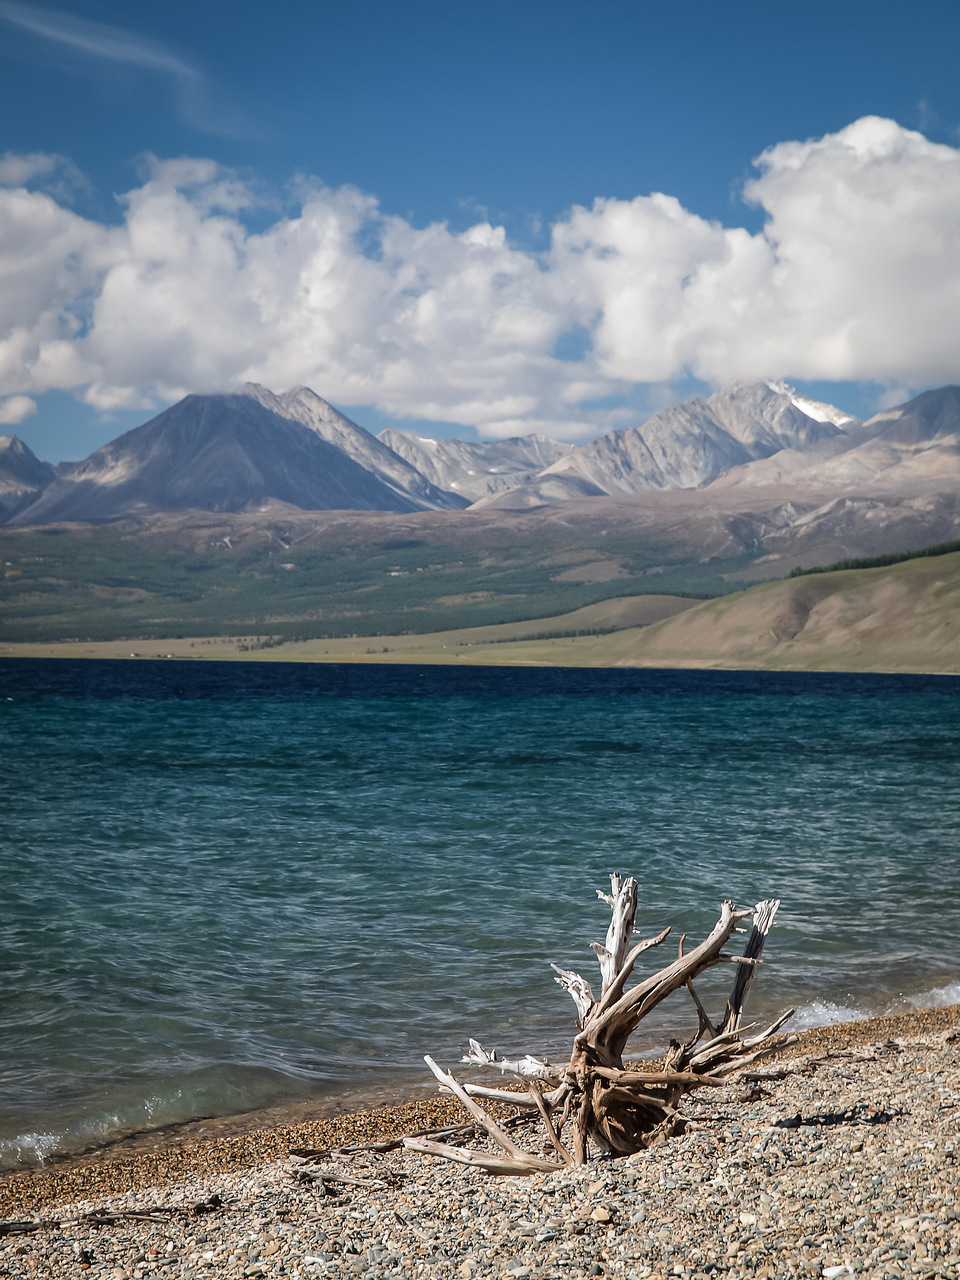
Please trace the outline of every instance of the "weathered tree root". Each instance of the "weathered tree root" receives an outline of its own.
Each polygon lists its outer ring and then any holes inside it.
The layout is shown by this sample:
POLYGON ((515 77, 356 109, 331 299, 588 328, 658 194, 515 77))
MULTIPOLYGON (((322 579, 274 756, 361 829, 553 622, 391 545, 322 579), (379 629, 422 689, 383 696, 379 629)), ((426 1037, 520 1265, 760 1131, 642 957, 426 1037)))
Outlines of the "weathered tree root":
POLYGON ((612 874, 612 894, 597 893, 611 908, 611 921, 604 944, 591 944, 600 964, 602 984, 599 999, 583 976, 554 966, 557 982, 570 993, 578 1009, 578 1030, 568 1065, 559 1068, 533 1057, 509 1060, 473 1041, 462 1061, 518 1076, 529 1084, 528 1096, 477 1086, 463 1085, 426 1055, 425 1060, 443 1087, 453 1093, 506 1155, 494 1156, 416 1136, 403 1139, 409 1149, 472 1165, 493 1173, 515 1175, 556 1170, 586 1163, 592 1154, 629 1155, 683 1132, 688 1120, 679 1107, 684 1096, 697 1088, 721 1086, 762 1058, 797 1040, 796 1036, 775 1035, 795 1010, 789 1010, 756 1036, 741 1035, 743 1007, 780 900, 766 900, 745 911, 725 900, 718 922, 704 941, 686 953, 682 936, 676 961, 629 989, 625 987, 640 954, 663 943, 671 929, 632 945, 637 908, 637 880, 612 874), (628 1040, 643 1019, 668 996, 684 987, 689 991, 698 1012, 698 1032, 688 1042, 671 1041, 663 1068, 652 1072, 624 1067, 623 1056, 628 1040), (481 1107, 476 1097, 492 1098, 539 1110, 548 1139, 541 1156, 521 1149, 481 1107), (722 961, 737 964, 737 975, 722 1018, 711 1022, 692 984, 701 973, 722 961), (742 956, 727 956, 722 950, 742 920, 752 916, 753 927, 742 956), (571 1137, 564 1141, 564 1130, 569 1124, 571 1137))

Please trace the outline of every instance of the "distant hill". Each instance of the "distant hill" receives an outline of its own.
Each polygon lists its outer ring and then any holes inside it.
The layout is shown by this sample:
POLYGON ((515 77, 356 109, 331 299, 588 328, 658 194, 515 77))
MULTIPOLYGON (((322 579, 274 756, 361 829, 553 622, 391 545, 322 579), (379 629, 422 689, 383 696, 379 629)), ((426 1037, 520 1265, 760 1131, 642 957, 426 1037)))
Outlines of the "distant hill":
POLYGON ((912 559, 890 567, 830 572, 764 584, 741 593, 707 601, 686 612, 643 630, 625 631, 595 640, 590 647, 591 664, 723 668, 872 671, 960 672, 960 552, 934 557, 912 559))
POLYGON ((0 529, 0 640, 185 635, 348 636, 426 632, 555 616, 614 596, 657 594, 719 596, 785 574, 798 565, 824 565, 843 559, 911 550, 960 538, 960 495, 955 486, 942 493, 867 496, 809 493, 802 502, 776 491, 701 489, 583 498, 521 511, 472 507, 461 511, 304 511, 276 504, 265 511, 202 513, 194 509, 96 524, 8 525, 0 529))

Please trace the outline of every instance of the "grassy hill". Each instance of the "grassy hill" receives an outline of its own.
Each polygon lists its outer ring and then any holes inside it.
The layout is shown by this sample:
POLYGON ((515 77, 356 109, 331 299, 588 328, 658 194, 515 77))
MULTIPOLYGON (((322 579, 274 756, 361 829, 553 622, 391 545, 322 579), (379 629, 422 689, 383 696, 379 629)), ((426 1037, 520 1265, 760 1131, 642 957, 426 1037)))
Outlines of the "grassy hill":
POLYGON ((606 600, 567 614, 523 622, 421 633, 317 639, 261 646, 236 637, 194 638, 148 643, 115 642, 56 645, 0 645, 0 653, 45 656, 225 658, 276 661, 337 661, 519 665, 692 667, 784 670, 960 673, 960 552, 872 569, 835 571, 763 584, 735 594, 702 602, 676 597, 648 595, 606 600))
POLYGON ((959 552, 930 558, 911 559, 890 567, 829 572, 760 585, 744 592, 702 603, 682 614, 642 630, 625 630, 614 635, 594 638, 582 648, 581 659, 591 664, 768 669, 875 671, 960 672, 960 556, 959 552))
POLYGON ((653 594, 606 600, 563 615, 509 623, 427 633, 323 638, 284 642, 254 637, 204 636, 139 640, 0 643, 0 656, 100 658, 169 658, 199 660, 297 661, 502 664, 511 663, 563 665, 568 649, 584 638, 647 626, 698 604, 694 599, 653 594))

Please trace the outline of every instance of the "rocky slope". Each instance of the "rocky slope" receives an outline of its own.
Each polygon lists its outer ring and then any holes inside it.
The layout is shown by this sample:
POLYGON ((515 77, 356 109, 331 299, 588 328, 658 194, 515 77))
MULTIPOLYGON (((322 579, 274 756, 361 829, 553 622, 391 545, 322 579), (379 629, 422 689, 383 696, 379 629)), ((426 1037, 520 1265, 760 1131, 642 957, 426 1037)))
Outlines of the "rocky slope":
POLYGON ((536 434, 496 441, 469 442, 453 439, 436 439, 420 437, 399 429, 389 428, 380 433, 379 440, 416 468, 436 486, 461 495, 471 503, 533 482, 543 469, 574 452, 575 447, 536 434))
POLYGON ((830 406, 815 406, 830 413, 815 417, 801 409, 789 387, 781 391, 764 382, 739 383, 704 400, 695 399, 656 414, 641 426, 615 431, 575 450, 544 470, 539 480, 549 476, 577 477, 610 494, 659 489, 691 489, 734 467, 742 466, 789 448, 801 451, 844 434, 832 417, 844 416, 830 406))
POLYGON ((903 404, 847 429, 843 435, 819 440, 809 449, 787 448, 766 459, 733 469, 714 480, 711 488, 756 487, 787 483, 800 488, 830 486, 843 487, 873 485, 889 489, 921 485, 955 485, 960 477, 960 386, 947 386, 920 394, 903 404))
POLYGON ((254 386, 242 395, 189 396, 142 426, 122 435, 55 479, 34 502, 15 513, 12 523, 27 524, 62 520, 88 522, 196 508, 211 511, 257 510, 279 503, 306 509, 342 509, 408 511, 463 505, 454 495, 443 495, 372 436, 300 387, 283 399, 254 386))
POLYGON ((278 396, 258 384, 246 384, 245 393, 279 416, 301 424, 338 449, 393 490, 404 501, 412 501, 417 509, 458 509, 469 505, 469 500, 438 481, 380 439, 345 416, 309 388, 298 386, 278 396))
POLYGON ((42 461, 15 435, 0 436, 0 522, 28 503, 53 481, 56 475, 55 467, 42 461))

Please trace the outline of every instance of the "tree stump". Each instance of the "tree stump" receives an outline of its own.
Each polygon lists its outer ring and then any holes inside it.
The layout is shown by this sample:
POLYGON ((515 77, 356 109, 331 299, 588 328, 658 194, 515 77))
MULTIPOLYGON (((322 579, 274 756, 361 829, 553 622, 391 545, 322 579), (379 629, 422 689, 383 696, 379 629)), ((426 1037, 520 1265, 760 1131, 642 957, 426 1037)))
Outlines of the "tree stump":
POLYGON ((671 929, 634 943, 638 890, 636 879, 613 873, 610 894, 597 890, 612 912, 604 944, 592 943, 602 973, 599 998, 582 975, 553 966, 557 982, 569 992, 577 1007, 577 1031, 568 1063, 560 1068, 531 1056, 511 1061, 471 1040, 465 1063, 490 1067, 528 1082, 528 1094, 460 1083, 426 1055, 426 1062, 442 1085, 454 1093, 505 1154, 496 1156, 417 1138, 404 1139, 406 1147, 505 1175, 531 1174, 588 1162, 592 1155, 626 1156, 681 1133, 689 1122, 679 1106, 685 1095, 698 1088, 722 1085, 763 1057, 795 1041, 797 1037, 775 1035, 795 1010, 790 1009, 760 1033, 746 1038, 741 1033, 744 1004, 780 900, 766 900, 744 911, 725 900, 717 923, 704 941, 687 952, 681 936, 676 960, 630 988, 626 987, 641 954, 664 943, 671 929), (689 1041, 672 1040, 662 1068, 657 1070, 624 1066, 623 1056, 629 1039, 644 1018, 667 997, 686 987, 698 1011, 698 1031, 689 1041), (546 1132, 545 1155, 523 1151, 479 1105, 478 1096, 538 1109, 546 1132), (738 966, 735 981, 721 1018, 712 1023, 693 986, 694 980, 706 970, 724 961, 738 966), (722 951, 741 921, 752 917, 752 928, 742 955, 729 956, 722 951))

